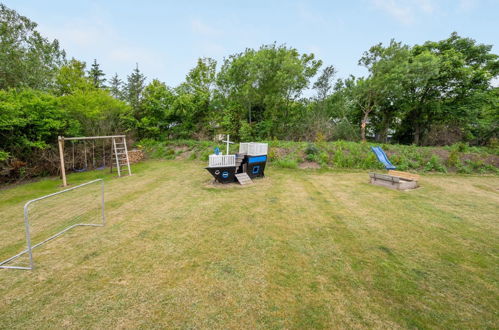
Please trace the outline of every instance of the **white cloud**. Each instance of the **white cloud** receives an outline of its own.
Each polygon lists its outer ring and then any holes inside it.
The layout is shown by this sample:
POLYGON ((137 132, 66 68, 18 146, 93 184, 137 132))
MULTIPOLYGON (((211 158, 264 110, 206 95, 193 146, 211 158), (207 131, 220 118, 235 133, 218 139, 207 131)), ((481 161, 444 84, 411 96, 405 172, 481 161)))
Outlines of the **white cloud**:
POLYGON ((199 34, 204 36, 213 37, 218 36, 222 34, 222 31, 221 31, 216 28, 205 23, 198 19, 195 19, 191 20, 191 28, 194 33, 199 34))
POLYGON ((416 0, 416 4, 418 5, 420 9, 426 13, 430 14, 434 12, 435 8, 434 9, 434 5, 431 0, 416 0))
POLYGON ((226 50, 220 43, 220 38, 224 37, 223 31, 198 19, 192 19, 190 22, 191 29, 195 36, 196 41, 197 40, 193 46, 197 49, 200 57, 220 57, 226 54, 226 50))
POLYGON ((78 59, 86 61, 88 66, 94 58, 101 64, 104 71, 110 75, 117 71, 123 77, 129 73, 135 66, 138 62, 141 69, 147 76, 156 75, 165 70, 165 55, 131 41, 120 33, 113 26, 97 17, 89 17, 84 19, 69 20, 57 26, 51 26, 40 24, 39 29, 42 34, 50 39, 58 39, 61 45, 68 53, 68 57, 75 57, 78 59), (129 68, 125 72, 123 68, 129 68))
POLYGON ((402 24, 409 25, 415 22, 418 15, 422 13, 428 15, 435 13, 435 5, 433 0, 370 0, 375 6, 394 18, 402 24))
POLYGON ((477 4, 477 1, 475 0, 460 0, 458 5, 458 9, 461 11, 469 11, 474 8, 477 4))
POLYGON ((394 0, 372 0, 373 4, 377 7, 396 19, 398 21, 403 24, 412 24, 415 20, 413 11, 408 6, 394 0))
POLYGON ((328 21, 325 17, 316 11, 311 8, 310 7, 307 3, 299 3, 296 8, 299 18, 301 19, 308 24, 321 25, 325 25, 329 22, 328 21))
POLYGON ((99 22, 94 21, 90 22, 81 20, 78 20, 73 22, 64 24, 63 26, 48 26, 40 24, 39 29, 43 35, 57 39, 66 47, 70 46, 85 47, 93 46, 102 44, 108 39, 113 37, 113 34, 110 28, 99 22))

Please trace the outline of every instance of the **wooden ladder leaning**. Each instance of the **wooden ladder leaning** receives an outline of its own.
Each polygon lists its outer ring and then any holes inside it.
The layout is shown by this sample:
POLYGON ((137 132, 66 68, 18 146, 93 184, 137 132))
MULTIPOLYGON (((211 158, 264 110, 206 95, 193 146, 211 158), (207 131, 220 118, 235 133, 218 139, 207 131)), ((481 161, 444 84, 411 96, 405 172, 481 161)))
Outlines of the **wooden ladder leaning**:
POLYGON ((121 177, 122 167, 127 166, 129 175, 132 175, 130 165, 127 147, 126 141, 126 137, 125 136, 121 137, 112 137, 112 147, 114 159, 114 163, 115 163, 119 177, 121 177), (117 139, 121 139, 121 141, 117 141, 117 139))

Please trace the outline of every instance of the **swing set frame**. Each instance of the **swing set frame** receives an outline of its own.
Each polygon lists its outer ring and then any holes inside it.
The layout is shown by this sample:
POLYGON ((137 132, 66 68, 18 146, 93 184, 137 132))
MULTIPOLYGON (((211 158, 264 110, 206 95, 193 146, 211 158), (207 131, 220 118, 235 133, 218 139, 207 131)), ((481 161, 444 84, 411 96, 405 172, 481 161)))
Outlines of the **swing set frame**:
MULTIPOLYGON (((67 187, 66 171, 65 167, 64 146, 64 142, 67 141, 83 140, 84 141, 89 140, 108 139, 112 140, 111 152, 111 156, 113 153, 113 149, 115 145, 114 143, 115 139, 123 139, 126 146, 126 135, 113 135, 109 136, 96 136, 84 137, 86 136, 80 137, 70 137, 58 136, 58 143, 59 153, 61 172, 61 176, 63 183, 63 187, 67 187)), ((113 162, 111 159, 110 166, 112 171, 113 162)), ((86 156, 87 158, 86 151, 86 146, 85 149, 85 164, 86 162, 86 156)), ((74 148, 73 150, 73 163, 74 161, 74 148)), ((93 158, 93 162, 95 162, 95 158, 93 158)), ((104 160, 104 167, 105 165, 105 158, 104 160)))

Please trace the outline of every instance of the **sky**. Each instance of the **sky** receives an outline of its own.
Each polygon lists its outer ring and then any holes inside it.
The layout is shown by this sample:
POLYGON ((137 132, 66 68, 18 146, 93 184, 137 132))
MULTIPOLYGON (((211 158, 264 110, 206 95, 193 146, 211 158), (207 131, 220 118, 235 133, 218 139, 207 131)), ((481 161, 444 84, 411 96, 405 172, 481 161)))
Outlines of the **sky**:
POLYGON ((329 1, 235 1, 160 1, 144 0, 140 1, 110 0, 102 1, 0 0, 7 6, 38 23, 38 30, 48 39, 58 39, 69 57, 85 61, 88 67, 95 58, 109 79, 116 72, 124 81, 137 63, 149 81, 156 78, 174 87, 182 82, 199 57, 210 57, 216 59, 220 66, 224 57, 274 42, 296 48, 300 53, 313 53, 327 65, 332 65, 338 70, 338 77, 366 75, 366 70, 357 64, 364 51, 380 42, 387 44, 392 39, 411 45, 431 40, 441 40, 446 38, 454 31, 465 37, 470 37, 481 43, 493 45, 493 52, 498 54, 499 28, 499 0, 373 0, 329 1))

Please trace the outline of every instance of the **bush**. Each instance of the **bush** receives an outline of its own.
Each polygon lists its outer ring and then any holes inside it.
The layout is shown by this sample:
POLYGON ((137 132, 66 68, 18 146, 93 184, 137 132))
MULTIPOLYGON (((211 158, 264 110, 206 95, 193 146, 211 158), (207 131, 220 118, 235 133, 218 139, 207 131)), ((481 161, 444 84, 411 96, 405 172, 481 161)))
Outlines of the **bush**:
POLYGON ((281 159, 272 164, 274 164, 279 167, 283 168, 296 169, 298 166, 298 164, 296 160, 288 158, 284 159, 281 159))
POLYGON ((447 160, 447 166, 453 167, 457 167, 460 163, 459 156, 459 151, 456 149, 451 150, 451 151, 447 160))
POLYGON ((309 143, 306 148, 305 151, 306 154, 309 155, 315 155, 319 153, 320 151, 315 144, 311 143, 309 143))
POLYGON ((447 170, 445 166, 441 163, 441 159, 437 156, 436 155, 432 155, 432 156, 426 164, 424 168, 424 171, 435 171, 440 172, 447 173, 447 170))
POLYGON ((252 141, 253 139, 253 130, 251 126, 248 122, 244 121, 241 121, 241 125, 239 130, 239 134, 241 141, 252 141))

